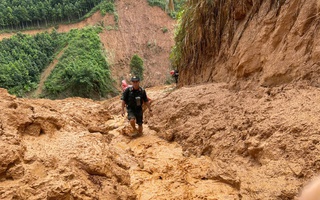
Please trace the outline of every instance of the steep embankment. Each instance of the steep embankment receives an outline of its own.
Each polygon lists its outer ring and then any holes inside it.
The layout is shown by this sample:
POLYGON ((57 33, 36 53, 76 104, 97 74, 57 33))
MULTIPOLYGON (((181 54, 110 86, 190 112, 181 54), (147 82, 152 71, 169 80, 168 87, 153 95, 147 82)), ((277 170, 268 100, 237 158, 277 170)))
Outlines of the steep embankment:
POLYGON ((172 19, 163 11, 158 7, 150 7, 146 0, 135 0, 137 1, 126 0, 122 1, 116 1, 116 5, 119 18, 119 26, 118 30, 114 30, 106 31, 100 35, 102 41, 112 64, 112 74, 115 79, 121 81, 121 77, 130 78, 129 73, 129 68, 130 60, 134 54, 138 55, 144 60, 145 76, 144 85, 146 86, 163 85, 169 74, 168 72, 170 67, 169 56, 171 48, 174 44, 174 26, 177 22, 172 19))
POLYGON ((240 1, 229 1, 225 4, 217 3, 189 1, 194 4, 190 12, 196 14, 193 16, 189 16, 188 26, 185 26, 186 32, 186 45, 184 51, 184 60, 181 64, 180 68, 181 74, 181 84, 186 84, 210 82, 229 82, 235 88, 242 88, 254 86, 275 86, 297 81, 306 81, 310 84, 317 87, 319 86, 319 62, 320 58, 319 37, 319 8, 320 4, 318 0, 303 1, 297 0, 284 0, 251 1, 244 0, 240 1), (203 26, 206 22, 207 26, 203 26))

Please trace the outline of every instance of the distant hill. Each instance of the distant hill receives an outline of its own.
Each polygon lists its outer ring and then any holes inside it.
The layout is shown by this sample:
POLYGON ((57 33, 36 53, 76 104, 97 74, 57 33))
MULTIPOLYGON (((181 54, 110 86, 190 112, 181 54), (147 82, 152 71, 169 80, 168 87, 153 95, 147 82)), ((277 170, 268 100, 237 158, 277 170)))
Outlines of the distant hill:
MULTIPOLYGON (((0 86, 9 89, 10 93, 20 96, 24 96, 28 93, 28 97, 39 97, 62 98, 75 95, 79 95, 81 93, 74 94, 70 93, 70 89, 61 90, 62 86, 55 84, 55 87, 60 87, 60 89, 50 91, 54 91, 55 95, 50 95, 48 85, 45 80, 40 80, 40 74, 67 44, 71 42, 68 38, 61 35, 63 33, 68 34, 73 29, 82 29, 88 26, 100 27, 100 31, 96 33, 101 43, 101 49, 100 51, 105 58, 104 65, 108 67, 111 74, 109 77, 115 81, 106 81, 109 83, 103 86, 102 91, 97 90, 93 96, 86 92, 81 95, 82 97, 97 98, 106 97, 115 94, 114 89, 107 89, 105 88, 119 87, 121 80, 130 77, 129 65, 131 57, 136 54, 144 60, 145 75, 143 86, 163 85, 170 77, 168 72, 170 67, 169 56, 170 51, 173 44, 173 34, 175 21, 171 18, 162 10, 158 7, 153 7, 149 6, 147 1, 141 0, 139 1, 116 1, 112 10, 111 14, 103 15, 101 11, 104 7, 99 4, 95 8, 101 9, 79 23, 61 25, 44 29, 22 31, 21 35, 26 34, 34 35, 46 31, 50 32, 55 31, 55 34, 59 35, 56 46, 52 46, 53 51, 46 61, 42 63, 43 67, 37 64, 32 64, 33 52, 23 50, 22 53, 29 57, 31 65, 37 69, 36 73, 30 73, 30 67, 27 67, 28 62, 19 65, 19 73, 26 73, 26 76, 34 76, 30 82, 27 77, 21 81, 15 81, 15 72, 9 73, 3 70, 1 71, 4 75, 0 77, 0 86), (33 92, 37 89, 40 81, 46 83, 44 88, 44 93, 35 96, 33 92), (10 85, 7 77, 15 83, 10 85)), ((1 42, 7 43, 12 41, 14 33, 5 33, 0 35, 0 39, 9 38, 1 42)), ((57 66, 65 66, 65 59, 58 59, 57 66)), ((21 42, 21 44, 14 48, 22 48, 24 46, 27 42, 21 42)), ((14 59, 19 60, 22 54, 18 53, 14 59)), ((0 51, 1 57, 5 59, 6 53, 0 51)), ((93 67, 89 63, 86 67, 93 67)), ((65 55, 61 55, 61 58, 67 57, 65 55)), ((5 67, 8 69, 13 69, 13 67, 5 67)), ((94 80, 90 84, 95 85, 94 80)), ((84 59, 82 63, 88 62, 84 59)), ((44 77, 49 78, 51 76, 42 76, 44 77)), ((52 69, 52 73, 57 72, 52 69)))

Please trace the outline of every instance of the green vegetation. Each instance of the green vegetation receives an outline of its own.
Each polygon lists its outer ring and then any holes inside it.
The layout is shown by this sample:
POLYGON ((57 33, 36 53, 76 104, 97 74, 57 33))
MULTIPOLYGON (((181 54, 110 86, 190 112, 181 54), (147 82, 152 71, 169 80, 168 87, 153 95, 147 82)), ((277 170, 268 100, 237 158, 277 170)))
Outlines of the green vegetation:
POLYGON ((98 33, 101 31, 101 28, 87 28, 82 30, 72 30, 67 37, 68 45, 65 49, 65 51, 55 68, 45 83, 45 96, 52 98, 61 98, 75 96, 98 99, 101 97, 105 97, 109 94, 116 94, 115 89, 113 86, 113 81, 110 75, 109 66, 104 55, 104 54, 98 33))
POLYGON ((163 34, 164 33, 168 32, 168 28, 167 27, 163 27, 162 30, 163 34))
POLYGON ((40 74, 43 70, 53 59, 55 53, 58 53, 64 46, 64 52, 55 68, 45 83, 45 92, 42 97, 57 98, 62 98, 71 96, 75 96, 98 99, 105 96, 117 93, 113 86, 113 81, 110 76, 109 66, 104 55, 100 39, 98 34, 102 28, 88 28, 81 30, 73 30, 67 34, 58 34, 55 30, 51 33, 44 33, 33 36, 26 35, 19 33, 11 38, 0 41, 0 87, 8 89, 9 93, 14 94, 21 97, 36 88, 40 78, 40 74))
POLYGON ((38 34, 34 37, 25 35, 19 33, 9 39, 5 39, 0 42, 0 87, 8 89, 9 93, 14 94, 18 96, 22 96, 36 87, 39 81, 39 77, 42 70, 52 61, 54 54, 55 50, 58 46, 60 41, 59 36, 56 32, 52 32, 51 34, 47 33, 38 34))
POLYGON ((182 10, 178 13, 177 18, 177 27, 175 30, 175 44, 172 48, 170 54, 170 61, 173 68, 176 68, 181 65, 181 61, 183 44, 183 37, 184 37, 186 33, 184 29, 182 29, 181 20, 182 22, 182 15, 184 14, 184 10, 182 10))
POLYGON ((115 9, 114 6, 114 0, 0 0, 0 29, 23 29, 31 27, 39 27, 44 25, 61 23, 62 22, 69 22, 82 19, 93 7, 96 12, 100 8, 102 13, 110 12, 113 13, 115 9))
POLYGON ((156 6, 160 7, 160 8, 168 13, 172 18, 176 19, 177 15, 177 14, 182 8, 186 1, 187 0, 148 0, 149 5, 152 6, 156 6))
POLYGON ((148 0, 149 5, 152 6, 157 6, 164 10, 166 10, 166 4, 167 6, 166 0, 148 0))
POLYGON ((144 77, 143 76, 144 69, 143 65, 143 61, 139 56, 135 54, 132 58, 130 64, 130 72, 132 75, 139 76, 142 81, 144 77))
POLYGON ((105 15, 107 13, 114 13, 115 11, 114 0, 110 1, 102 1, 100 4, 99 8, 102 15, 105 15))

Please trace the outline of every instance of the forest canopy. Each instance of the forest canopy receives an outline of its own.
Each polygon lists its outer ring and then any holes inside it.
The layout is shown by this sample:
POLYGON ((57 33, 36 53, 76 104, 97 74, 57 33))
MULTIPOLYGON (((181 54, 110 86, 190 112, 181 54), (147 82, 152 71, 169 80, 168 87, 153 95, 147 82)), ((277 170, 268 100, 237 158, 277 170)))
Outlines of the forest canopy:
POLYGON ((104 6, 107 6, 106 11, 112 11, 114 10, 109 8, 113 6, 114 0, 0 0, 0 29, 23 29, 32 26, 32 27, 45 25, 47 26, 49 22, 54 24, 63 22, 67 20, 69 22, 72 20, 78 20, 91 10, 93 8, 103 2, 104 6))
POLYGON ((18 96, 22 96, 26 93, 36 88, 39 78, 41 72, 53 59, 55 50, 58 46, 61 40, 56 32, 52 32, 51 34, 47 33, 43 33, 32 36, 26 35, 19 33, 9 39, 5 39, 0 42, 0 87, 6 88, 11 94, 15 94, 18 96))
POLYGON ((117 94, 110 72, 108 63, 98 34, 101 30, 101 27, 92 27, 79 30, 74 29, 69 32, 66 39, 68 41, 68 45, 64 48, 64 52, 55 68, 50 75, 45 83, 45 96, 52 98, 63 98, 73 96, 98 99, 101 97, 105 97, 108 95, 112 95, 117 94))
POLYGON ((26 95, 27 93, 36 89, 40 80, 40 75, 53 59, 57 53, 62 52, 63 53, 56 66, 45 83, 45 92, 40 96, 51 98, 63 98, 71 96, 75 96, 98 99, 101 97, 111 96, 117 93, 113 85, 113 80, 110 75, 109 66, 98 34, 100 33, 101 27, 91 27, 79 30, 73 30, 68 33, 62 33, 58 34, 55 30, 51 33, 43 33, 32 36, 19 33, 9 39, 5 39, 0 42, 0 87, 8 89, 9 93, 22 97, 26 95))

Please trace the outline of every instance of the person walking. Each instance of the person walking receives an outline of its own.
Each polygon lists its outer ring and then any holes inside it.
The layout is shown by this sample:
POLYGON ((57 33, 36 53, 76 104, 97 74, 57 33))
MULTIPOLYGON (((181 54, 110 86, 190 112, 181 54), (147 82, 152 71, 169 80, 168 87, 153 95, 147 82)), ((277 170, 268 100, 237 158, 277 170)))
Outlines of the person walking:
POLYGON ((150 103, 147 97, 146 91, 141 87, 140 86, 140 78, 136 76, 135 76, 131 78, 132 86, 126 88, 123 93, 121 98, 122 102, 122 116, 126 115, 125 114, 125 106, 126 108, 129 122, 133 129, 135 134, 142 135, 143 131, 143 113, 142 106, 145 102, 148 108, 152 115, 152 112, 150 104, 150 103), (138 125, 138 129, 136 128, 136 124, 138 125))
POLYGON ((171 70, 170 73, 172 77, 174 77, 176 84, 178 84, 179 71, 177 70, 171 70))

